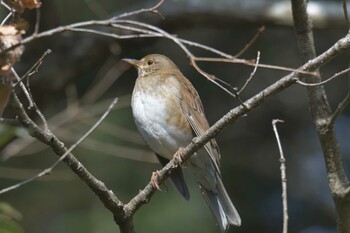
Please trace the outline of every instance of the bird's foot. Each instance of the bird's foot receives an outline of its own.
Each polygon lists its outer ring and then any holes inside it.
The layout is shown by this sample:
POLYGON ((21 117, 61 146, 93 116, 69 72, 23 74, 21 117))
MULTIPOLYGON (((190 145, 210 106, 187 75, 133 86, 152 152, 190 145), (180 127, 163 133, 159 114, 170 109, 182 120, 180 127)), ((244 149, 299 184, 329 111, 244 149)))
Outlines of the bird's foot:
POLYGON ((161 191, 159 184, 159 180, 158 179, 159 175, 159 171, 157 169, 156 171, 152 173, 151 179, 151 183, 154 188, 156 188, 156 189, 161 191))
POLYGON ((174 158, 176 163, 181 164, 183 162, 184 158, 184 148, 180 147, 174 155, 174 158))

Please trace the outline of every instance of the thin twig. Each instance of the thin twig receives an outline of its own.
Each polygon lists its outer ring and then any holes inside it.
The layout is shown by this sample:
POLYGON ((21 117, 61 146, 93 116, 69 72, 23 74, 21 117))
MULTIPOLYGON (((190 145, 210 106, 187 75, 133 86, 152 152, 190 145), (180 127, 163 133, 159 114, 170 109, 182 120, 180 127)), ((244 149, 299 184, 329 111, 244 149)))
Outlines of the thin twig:
MULTIPOLYGON (((329 125, 332 126, 334 125, 336 120, 338 117, 345 109, 349 104, 350 102, 350 72, 348 75, 348 92, 346 96, 343 100, 342 103, 341 101, 332 115, 330 119, 329 125)), ((349 65, 350 67, 350 64, 349 65)))
POLYGON ((234 88, 229 85, 229 84, 221 80, 219 81, 221 82, 219 83, 213 81, 219 79, 214 75, 208 73, 201 69, 196 62, 194 57, 192 57, 191 56, 190 61, 192 65, 199 73, 210 81, 214 82, 215 85, 219 86, 220 88, 230 95, 235 98, 237 97, 237 93, 236 95, 234 88), (223 83, 226 87, 224 87, 224 86, 220 84, 221 83, 223 83), (227 88, 228 87, 231 87, 230 90, 227 88))
POLYGON ((13 84, 13 88, 14 88, 26 78, 29 77, 38 72, 38 70, 42 63, 44 58, 53 51, 49 50, 51 49, 47 49, 43 54, 31 68, 16 82, 18 83, 13 84))
POLYGON ((128 17, 139 14, 149 12, 154 13, 158 15, 163 18, 163 16, 159 13, 157 9, 164 3, 164 0, 160 0, 157 4, 149 8, 137 10, 132 12, 124 13, 118 16, 113 17, 113 19, 119 19, 128 17))
POLYGON ((40 23, 41 14, 40 7, 36 9, 36 19, 33 35, 31 35, 35 37, 35 35, 37 35, 39 31, 40 23))
POLYGON ((10 11, 7 15, 3 20, 1 23, 1 25, 4 25, 7 21, 14 13, 13 9, 1 0, 1 5, 3 5, 6 9, 10 11))
POLYGON ((260 51, 257 52, 256 65, 253 70, 251 74, 250 75, 250 76, 246 81, 244 85, 242 87, 238 92, 238 95, 240 95, 242 91, 243 91, 254 76, 257 70, 260 59, 260 51))
POLYGON ((117 102, 119 98, 115 98, 110 105, 106 111, 92 127, 75 143, 54 163, 48 168, 44 170, 32 177, 28 179, 11 186, 0 190, 0 195, 18 188, 39 178, 52 172, 52 170, 74 150, 81 142, 93 132, 98 126, 107 116, 113 108, 117 102))
POLYGON ((25 95, 27 99, 29 104, 29 108, 32 108, 34 106, 33 101, 30 94, 29 93, 25 86, 22 82, 19 82, 21 79, 13 67, 11 67, 11 71, 13 75, 14 75, 16 79, 20 84, 20 86, 25 95))
POLYGON ((265 30, 265 26, 261 26, 258 30, 257 32, 251 40, 246 44, 242 50, 235 55, 233 56, 237 58, 238 57, 242 55, 246 50, 250 48, 259 37, 265 30))
POLYGON ((339 104, 337 108, 333 114, 330 119, 329 125, 334 125, 335 122, 338 117, 344 110, 349 104, 350 102, 350 93, 349 90, 346 96, 342 102, 340 103, 339 104))
POLYGON ((287 186, 286 167, 285 163, 286 161, 283 152, 282 147, 279 136, 276 124, 278 123, 282 123, 285 121, 277 119, 272 120, 273 131, 274 131, 278 146, 280 155, 280 160, 279 158, 280 164, 281 175, 282 191, 282 195, 283 215, 283 233, 287 233, 288 231, 288 218, 289 220, 288 214, 287 195, 287 186))
POLYGON ((104 36, 117 39, 124 39, 143 38, 147 38, 162 37, 162 35, 150 34, 137 34, 123 35, 117 34, 114 32, 105 32, 94 29, 80 28, 72 28, 68 30, 70 31, 79 32, 85 32, 104 36))
POLYGON ((239 59, 216 58, 208 57, 196 57, 195 60, 199 61, 212 62, 216 62, 235 63, 239 63, 254 67, 257 66, 261 68, 267 68, 272 69, 285 71, 292 72, 296 72, 301 74, 305 74, 314 76, 318 76, 319 74, 316 72, 312 72, 304 70, 300 70, 286 67, 280 66, 271 65, 263 64, 256 64, 256 63, 249 60, 239 59))
POLYGON ((32 67, 28 70, 24 76, 20 78, 17 73, 13 67, 11 69, 12 73, 15 75, 17 82, 13 87, 14 89, 18 83, 19 83, 27 98, 29 102, 29 106, 28 107, 29 109, 33 109, 37 113, 41 120, 44 127, 44 132, 45 130, 46 134, 51 135, 52 133, 49 128, 46 119, 34 101, 30 90, 29 84, 29 80, 27 80, 27 87, 23 84, 22 80, 31 76, 35 73, 38 72, 38 69, 42 63, 43 60, 46 56, 47 55, 51 53, 51 49, 47 49, 44 53, 32 67))
POLYGON ((33 100, 31 93, 21 81, 20 82, 21 78, 18 75, 14 68, 12 66, 11 70, 15 77, 18 83, 19 81, 20 85, 20 86, 25 94, 29 102, 28 110, 29 109, 34 109, 34 110, 37 114, 41 120, 44 127, 44 130, 47 135, 51 135, 52 133, 49 128, 48 125, 48 124, 44 116, 36 104, 33 100))
POLYGON ((3 5, 7 10, 12 11, 14 10, 2 0, 0 1, 1 5, 3 5))
POLYGON ((335 74, 331 77, 321 82, 313 83, 307 83, 300 80, 295 81, 302 86, 313 87, 325 84, 344 74, 349 72, 350 71, 350 67, 346 69, 335 74))
POLYGON ((1 23, 1 25, 4 25, 11 16, 12 16, 13 12, 11 10, 1 23))

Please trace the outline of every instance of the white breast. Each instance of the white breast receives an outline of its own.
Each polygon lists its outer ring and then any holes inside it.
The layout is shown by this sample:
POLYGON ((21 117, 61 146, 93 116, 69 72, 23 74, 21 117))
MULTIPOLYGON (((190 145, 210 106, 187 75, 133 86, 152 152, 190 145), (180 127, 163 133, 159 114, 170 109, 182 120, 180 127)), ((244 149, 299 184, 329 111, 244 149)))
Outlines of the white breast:
MULTIPOLYGON (((166 102, 160 93, 159 89, 163 87, 159 86, 158 85, 157 90, 143 89, 136 91, 134 90, 132 98, 132 110, 137 128, 145 140, 151 148, 154 151, 158 154, 169 159, 171 159, 173 155, 178 149, 178 148, 187 146, 191 141, 193 135, 186 135, 167 123, 167 118, 171 113, 167 107, 166 102)), ((167 90, 169 95, 172 95, 176 89, 172 90, 167 90)))

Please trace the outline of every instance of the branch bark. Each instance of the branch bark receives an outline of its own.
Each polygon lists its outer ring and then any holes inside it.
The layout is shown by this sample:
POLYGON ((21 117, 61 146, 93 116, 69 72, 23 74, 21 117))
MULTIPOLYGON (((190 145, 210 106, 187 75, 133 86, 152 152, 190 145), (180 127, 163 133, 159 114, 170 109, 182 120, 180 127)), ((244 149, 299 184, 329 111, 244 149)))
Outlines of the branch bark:
MULTIPOLYGON (((317 86, 308 86, 307 89, 308 93, 310 110, 322 148, 328 175, 329 186, 336 206, 337 218, 337 226, 340 233, 350 233, 350 190, 349 183, 344 170, 338 143, 334 126, 334 121, 332 121, 332 112, 327 99, 323 85, 319 85, 317 86)), ((292 0, 292 8, 295 28, 300 51, 302 55, 302 61, 305 62, 316 57, 313 36, 311 20, 307 12, 307 0, 292 0)), ((322 81, 321 76, 317 77, 308 77, 307 81, 313 83, 322 81)))

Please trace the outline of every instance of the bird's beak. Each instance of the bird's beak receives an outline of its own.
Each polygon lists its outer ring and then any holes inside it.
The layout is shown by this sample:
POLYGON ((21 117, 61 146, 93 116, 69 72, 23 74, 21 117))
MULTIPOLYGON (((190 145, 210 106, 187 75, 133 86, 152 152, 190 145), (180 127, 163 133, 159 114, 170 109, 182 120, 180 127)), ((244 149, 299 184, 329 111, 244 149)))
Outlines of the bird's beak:
POLYGON ((124 61, 136 67, 139 67, 139 62, 140 64, 139 60, 134 59, 130 59, 126 58, 127 59, 121 59, 124 61))

